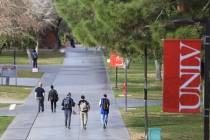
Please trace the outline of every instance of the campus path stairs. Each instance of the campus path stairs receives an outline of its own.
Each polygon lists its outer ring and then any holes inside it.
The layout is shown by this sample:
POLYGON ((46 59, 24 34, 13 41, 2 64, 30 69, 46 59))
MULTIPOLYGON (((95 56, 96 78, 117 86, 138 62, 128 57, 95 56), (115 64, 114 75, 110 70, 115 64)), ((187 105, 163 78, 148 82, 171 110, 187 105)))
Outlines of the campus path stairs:
MULTIPOLYGON (((102 54, 94 49, 74 48, 66 48, 66 55, 63 66, 61 66, 59 71, 55 77, 53 83, 59 94, 59 100, 57 109, 57 113, 51 113, 50 107, 50 103, 45 99, 45 112, 39 114, 35 119, 31 129, 27 136, 26 140, 48 140, 46 139, 55 140, 130 140, 128 132, 123 122, 115 99, 112 94, 111 87, 108 81, 105 68, 103 59, 102 54), (78 113, 72 116, 71 130, 64 127, 64 114, 61 108, 61 102, 68 92, 72 92, 72 96, 77 104, 81 95, 85 95, 87 100, 90 102, 91 108, 89 113, 88 126, 86 130, 82 130, 80 127, 80 122, 79 113, 77 108, 73 109, 78 113), (111 107, 109 117, 108 128, 103 130, 100 120, 100 116, 98 104, 100 99, 104 93, 107 93, 109 98, 111 102, 111 107)), ((49 89, 49 86, 45 87, 49 89)), ((10 140, 8 139, 2 139, 5 140, 10 140)))

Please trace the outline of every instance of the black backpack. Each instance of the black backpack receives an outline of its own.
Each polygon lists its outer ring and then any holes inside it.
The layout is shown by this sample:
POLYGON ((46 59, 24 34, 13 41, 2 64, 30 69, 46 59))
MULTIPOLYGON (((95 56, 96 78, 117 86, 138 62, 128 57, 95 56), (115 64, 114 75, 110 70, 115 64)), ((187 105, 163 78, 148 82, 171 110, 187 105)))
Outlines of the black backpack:
POLYGON ((59 98, 58 95, 57 90, 54 98, 56 102, 60 99, 59 98))
POLYGON ((102 106, 103 110, 109 110, 109 100, 104 98, 102 100, 102 106))
POLYGON ((65 109, 69 109, 75 106, 75 103, 72 98, 65 98, 63 101, 63 106, 65 109))
POLYGON ((51 89, 49 95, 50 93, 49 97, 50 95, 50 100, 58 101, 58 94, 56 90, 52 89, 52 91, 51 89))

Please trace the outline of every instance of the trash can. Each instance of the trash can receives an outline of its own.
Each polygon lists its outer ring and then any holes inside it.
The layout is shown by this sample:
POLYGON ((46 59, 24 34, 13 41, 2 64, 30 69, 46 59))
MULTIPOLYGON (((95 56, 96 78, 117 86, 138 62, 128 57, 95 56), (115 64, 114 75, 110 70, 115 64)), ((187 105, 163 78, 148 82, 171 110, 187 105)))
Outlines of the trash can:
POLYGON ((148 136, 149 140, 161 140, 161 128, 149 128, 148 133, 149 133, 148 136))

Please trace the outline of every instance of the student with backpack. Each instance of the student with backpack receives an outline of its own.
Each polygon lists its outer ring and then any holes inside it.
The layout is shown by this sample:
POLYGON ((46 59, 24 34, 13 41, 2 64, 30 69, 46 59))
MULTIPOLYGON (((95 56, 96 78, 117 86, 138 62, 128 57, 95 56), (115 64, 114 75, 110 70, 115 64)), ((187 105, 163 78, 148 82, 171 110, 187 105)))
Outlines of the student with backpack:
POLYGON ((108 99, 106 94, 103 95, 104 97, 100 99, 99 103, 101 116, 101 122, 103 126, 104 129, 106 129, 108 121, 108 117, 109 111, 110 103, 109 99, 108 99))
POLYGON ((67 128, 68 127, 70 129, 71 120, 72 108, 73 107, 75 106, 75 102, 74 101, 71 97, 71 93, 69 92, 65 98, 63 100, 61 106, 62 104, 62 110, 64 110, 65 120, 65 127, 67 128))
POLYGON ((33 68, 37 68, 37 64, 38 54, 35 49, 32 51, 33 67, 33 68))
POLYGON ((87 127, 88 116, 88 112, 90 109, 90 105, 88 101, 86 99, 85 101, 85 96, 83 95, 82 94, 81 99, 78 104, 78 105, 80 112, 80 116, 81 128, 86 129, 87 127))
POLYGON ((51 103, 51 108, 52 112, 56 112, 56 103, 58 100, 59 99, 57 91, 55 90, 53 85, 51 85, 51 90, 49 92, 48 97, 48 101, 52 102, 51 103))

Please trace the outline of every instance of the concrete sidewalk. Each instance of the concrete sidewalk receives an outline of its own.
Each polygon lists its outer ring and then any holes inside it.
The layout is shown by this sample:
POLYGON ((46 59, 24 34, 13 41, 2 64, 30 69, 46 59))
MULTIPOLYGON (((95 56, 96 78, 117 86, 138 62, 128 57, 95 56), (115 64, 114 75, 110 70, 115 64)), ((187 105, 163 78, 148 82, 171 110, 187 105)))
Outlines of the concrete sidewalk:
MULTIPOLYGON (((23 105, 22 105, 15 110, 11 111, 0 111, 0 116, 3 115, 7 115, 11 116, 12 115, 16 115, 15 119, 12 122, 4 133, 1 137, 1 140, 26 140, 35 121, 37 116, 37 103, 34 97, 34 92, 32 91, 28 98, 23 105)), ((41 80, 45 86, 46 89, 49 89, 49 87, 55 79, 56 73, 46 73, 41 79, 41 80)))
MULTIPOLYGON (((132 107, 130 108, 137 107, 143 107, 145 104, 144 99, 128 99, 127 103, 128 107, 132 107)), ((148 100, 148 106, 160 106, 162 104, 162 100, 148 100)), ((125 107, 125 99, 123 98, 119 98, 118 100, 117 98, 117 103, 119 107, 125 107)))
MULTIPOLYGON (((66 56, 64 61, 64 65, 59 70, 53 83, 59 94, 60 99, 58 103, 57 112, 55 113, 51 113, 50 108, 50 104, 45 102, 45 112, 39 114, 36 118, 36 112, 37 110, 35 102, 32 103, 35 105, 31 111, 34 112, 31 120, 32 128, 28 127, 28 134, 21 137, 13 134, 13 135, 17 137, 9 137, 4 134, 1 140, 45 140, 49 139, 54 140, 70 140, 68 139, 77 140, 130 140, 129 135, 127 130, 125 127, 120 115, 115 99, 111 93, 112 93, 110 85, 108 83, 105 67, 103 63, 103 59, 100 52, 96 52, 95 49, 90 49, 89 48, 87 52, 84 48, 68 48, 66 51, 66 56), (91 105, 91 110, 89 113, 89 117, 88 126, 87 130, 80 130, 79 114, 73 115, 72 120, 71 129, 66 129, 64 126, 64 114, 62 110, 60 105, 62 100, 68 92, 71 92, 74 100, 78 102, 82 94, 86 96, 91 105), (104 130, 100 122, 100 117, 98 103, 100 99, 104 93, 107 93, 111 101, 111 108, 109 118, 108 128, 104 130)), ((22 116, 24 119, 24 116, 20 114, 15 118, 22 116)), ((12 126, 18 127, 13 124, 12 126)))
MULTIPOLYGON (((40 79, 38 78, 17 78, 17 86, 36 86, 38 82, 40 79)), ((10 78, 9 86, 10 85, 16 85, 16 78, 10 78)), ((1 85, 5 85, 6 83, 6 78, 1 78, 1 82, 0 83, 1 85)))

